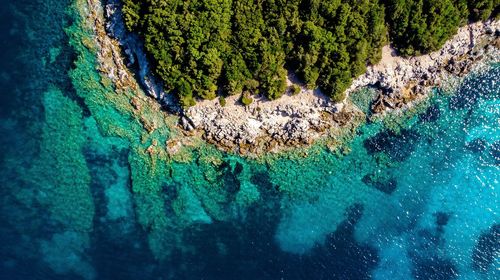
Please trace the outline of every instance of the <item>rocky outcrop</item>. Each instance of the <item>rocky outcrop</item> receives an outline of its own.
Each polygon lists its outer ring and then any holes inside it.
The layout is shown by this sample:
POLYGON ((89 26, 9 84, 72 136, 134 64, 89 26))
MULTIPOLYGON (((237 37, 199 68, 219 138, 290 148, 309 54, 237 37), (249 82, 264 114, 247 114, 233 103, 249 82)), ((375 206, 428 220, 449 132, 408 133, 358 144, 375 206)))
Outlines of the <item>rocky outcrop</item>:
POLYGON ((95 50, 100 72, 107 79, 118 89, 124 89, 128 88, 133 89, 137 89, 137 82, 124 63, 122 56, 121 49, 118 42, 108 36, 105 27, 106 24, 104 19, 102 5, 100 1, 92 0, 87 0, 88 9, 87 22, 91 23, 91 27, 95 35, 94 38, 96 42, 83 42, 90 50, 95 50))
POLYGON ((304 92, 297 95, 286 95, 278 100, 270 101, 263 98, 256 98, 248 107, 240 104, 237 96, 226 98, 226 106, 221 106, 217 100, 203 101, 187 110, 186 113, 190 118, 197 129, 202 129, 207 140, 229 150, 237 150, 250 148, 250 152, 259 152, 259 149, 270 150, 278 150, 283 147, 310 144, 316 139, 327 134, 330 129, 340 127, 353 118, 362 114, 359 110, 351 105, 333 103, 325 96, 318 92, 304 92))
POLYGON ((166 92, 161 82, 153 75, 149 65, 143 44, 138 35, 128 32, 123 21, 121 9, 122 5, 120 0, 105 0, 105 6, 106 28, 107 33, 119 43, 127 62, 127 67, 136 69, 136 73, 138 77, 138 81, 146 93, 157 100, 169 113, 182 114, 182 110, 175 96, 166 92))
POLYGON ((457 34, 438 51, 422 56, 406 58, 400 57, 389 46, 383 47, 383 58, 379 64, 369 67, 364 75, 357 78, 347 92, 351 92, 366 86, 372 86, 380 89, 381 93, 372 104, 372 113, 378 114, 390 110, 402 108, 414 101, 423 97, 433 87, 443 85, 443 81, 449 81, 451 77, 459 77, 467 74, 476 63, 486 58, 491 61, 499 61, 499 44, 500 21, 488 21, 473 24, 460 28, 457 34))

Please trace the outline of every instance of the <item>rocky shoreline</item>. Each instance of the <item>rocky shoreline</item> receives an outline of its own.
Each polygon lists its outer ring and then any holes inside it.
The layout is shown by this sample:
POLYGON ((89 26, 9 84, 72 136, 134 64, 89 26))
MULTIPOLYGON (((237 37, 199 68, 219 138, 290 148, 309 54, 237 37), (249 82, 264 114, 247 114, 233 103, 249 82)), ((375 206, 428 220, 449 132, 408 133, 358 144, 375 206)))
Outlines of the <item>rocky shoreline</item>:
MULTIPOLYGON (((257 153, 264 151, 278 151, 288 146, 309 144, 322 137, 337 137, 340 130, 351 130, 364 118, 364 114, 346 99, 343 103, 334 104, 318 90, 314 91, 301 87, 301 92, 295 95, 288 94, 277 100, 270 101, 263 98, 257 99, 251 104, 245 107, 238 100, 239 96, 226 97, 226 106, 221 106, 218 100, 202 101, 187 110, 186 115, 188 115, 196 128, 204 131, 204 136, 207 141, 229 150, 257 153)), ((348 90, 348 95, 364 87, 372 87, 378 90, 378 95, 371 105, 370 115, 375 117, 389 111, 408 108, 413 103, 426 97, 428 92, 435 86, 443 86, 454 77, 462 77, 481 61, 499 61, 500 33, 500 21, 493 22, 477 23, 460 28, 456 36, 447 42, 441 50, 423 56, 407 58, 398 57, 389 46, 383 47, 383 59, 376 65, 368 67, 367 72, 356 79, 348 90)), ((287 82, 292 85, 293 76, 287 82)), ((184 124, 186 129, 194 128, 184 124)))
MULTIPOLYGON (((108 76, 118 88, 127 85, 135 87, 140 84, 146 93, 158 101, 168 114, 178 115, 179 125, 187 135, 201 135, 207 142, 212 143, 221 149, 244 154, 256 154, 281 151, 291 147, 307 145, 319 139, 339 137, 347 132, 352 132, 367 116, 346 98, 343 102, 335 104, 318 90, 308 90, 299 83, 291 73, 288 80, 289 91, 278 100, 270 101, 262 97, 254 97, 254 101, 248 106, 241 104, 239 95, 227 97, 223 106, 218 98, 213 100, 201 100, 194 106, 184 110, 178 107, 175 98, 165 92, 150 70, 140 41, 137 37, 126 32, 121 17, 119 0, 108 0, 102 15, 96 12, 95 17, 97 40, 100 49, 97 53, 102 73, 108 76), (300 85, 300 92, 296 94, 292 93, 292 85, 300 85), (137 67, 135 78, 130 70, 131 65, 137 67)), ((417 101, 424 99, 433 87, 445 85, 455 77, 462 77, 481 62, 489 62, 500 61, 500 20, 470 24, 461 28, 455 36, 445 44, 441 50, 423 56, 406 58, 400 57, 388 46, 384 47, 382 59, 377 65, 369 66, 365 74, 355 79, 347 92, 347 96, 364 87, 372 87, 378 90, 377 97, 372 101, 369 114, 374 117, 384 114, 389 111, 407 108, 417 101)), ((98 1, 88 0, 90 6, 102 5, 98 1)), ((101 6, 96 10, 103 10, 101 6)))
POLYGON ((427 94, 434 86, 445 86, 454 78, 461 77, 468 73, 480 62, 499 62, 500 32, 500 21, 488 21, 471 24, 459 29, 456 35, 439 50, 426 55, 415 57, 405 58, 396 56, 394 51, 387 46, 383 48, 383 59, 376 65, 368 68, 366 73, 355 80, 347 92, 352 92, 364 86, 376 86, 381 92, 371 106, 372 113, 377 114, 404 107, 415 97, 427 94))

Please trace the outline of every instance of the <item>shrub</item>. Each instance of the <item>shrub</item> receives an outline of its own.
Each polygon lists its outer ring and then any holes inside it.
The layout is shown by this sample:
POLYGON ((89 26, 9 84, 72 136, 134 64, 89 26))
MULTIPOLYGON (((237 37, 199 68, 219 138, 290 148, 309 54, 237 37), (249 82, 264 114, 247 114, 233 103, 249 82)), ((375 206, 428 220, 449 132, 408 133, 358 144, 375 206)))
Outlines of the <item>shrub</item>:
POLYGON ((300 93, 301 91, 301 87, 297 85, 293 84, 295 85, 293 85, 290 87, 290 91, 291 95, 296 95, 300 93))
POLYGON ((242 104, 246 106, 250 105, 253 101, 253 99, 248 91, 244 91, 246 92, 243 92, 241 99, 242 104))
POLYGON ((220 96, 219 99, 219 103, 223 108, 226 104, 226 100, 224 96, 220 96))

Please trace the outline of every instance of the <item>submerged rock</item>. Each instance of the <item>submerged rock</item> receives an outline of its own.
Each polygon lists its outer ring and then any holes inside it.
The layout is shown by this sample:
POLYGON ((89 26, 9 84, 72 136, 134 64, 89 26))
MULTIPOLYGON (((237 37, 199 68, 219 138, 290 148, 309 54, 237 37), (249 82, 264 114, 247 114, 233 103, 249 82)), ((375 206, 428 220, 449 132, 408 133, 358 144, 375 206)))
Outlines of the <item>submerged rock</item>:
POLYGON ((493 158, 494 161, 497 166, 500 165, 500 141, 496 141, 491 145, 490 149, 490 153, 493 158))
POLYGON ((389 178, 384 177, 377 174, 366 174, 362 179, 363 183, 372 186, 378 190, 382 192, 390 195, 391 194, 397 189, 397 181, 396 179, 391 177, 389 178))
POLYGON ((472 254, 473 266, 475 270, 486 271, 490 269, 495 260, 500 254, 500 223, 492 226, 489 230, 481 235, 477 241, 476 245, 472 254))
POLYGON ((408 129, 404 129, 398 134, 397 134, 391 130, 380 132, 374 136, 365 140, 363 144, 365 148, 369 154, 374 154, 382 152, 386 153, 391 159, 398 162, 402 161, 412 154, 414 147, 418 140, 420 136, 417 132, 408 129))
POLYGON ((484 151, 485 150, 488 143, 485 140, 478 138, 466 143, 465 146, 466 149, 474 153, 480 153, 484 151))
POLYGON ((427 108, 427 109, 423 114, 419 115, 419 120, 423 122, 434 122, 438 120, 440 116, 440 109, 438 104, 434 104, 427 108))
POLYGON ((443 227, 447 225, 449 221, 450 217, 450 214, 442 212, 438 212, 434 215, 436 219, 436 225, 437 225, 439 229, 439 227, 443 227))
POLYGON ((441 280, 456 279, 458 276, 458 270, 454 264, 449 260, 442 259, 438 258, 434 258, 424 261, 418 262, 414 269, 413 273, 416 279, 437 280, 441 280))

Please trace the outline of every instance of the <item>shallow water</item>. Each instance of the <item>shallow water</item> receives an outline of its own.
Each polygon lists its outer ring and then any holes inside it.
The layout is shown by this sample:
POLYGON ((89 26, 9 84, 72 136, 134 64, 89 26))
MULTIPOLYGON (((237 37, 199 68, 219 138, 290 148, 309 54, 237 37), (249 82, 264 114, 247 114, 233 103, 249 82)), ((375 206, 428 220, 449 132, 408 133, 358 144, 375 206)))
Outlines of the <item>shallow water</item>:
POLYGON ((413 279, 500 279, 499 165, 500 161, 500 66, 494 64, 487 71, 470 75, 455 93, 447 93, 437 90, 426 106, 415 112, 360 127, 355 138, 345 144, 344 152, 331 152, 324 146, 311 147, 308 157, 284 156, 261 162, 221 153, 208 146, 202 146, 189 152, 184 160, 167 160, 160 156, 149 158, 144 151, 154 138, 167 139, 171 133, 164 128, 145 138, 132 117, 118 107, 120 100, 109 99, 111 106, 103 106, 98 97, 110 90, 91 82, 98 77, 89 51, 68 44, 69 38, 80 40, 76 14, 68 8, 72 1, 22 0, 0 6, 0 33, 3 50, 0 54, 0 165, 1 202, 0 207, 0 279, 413 279))

